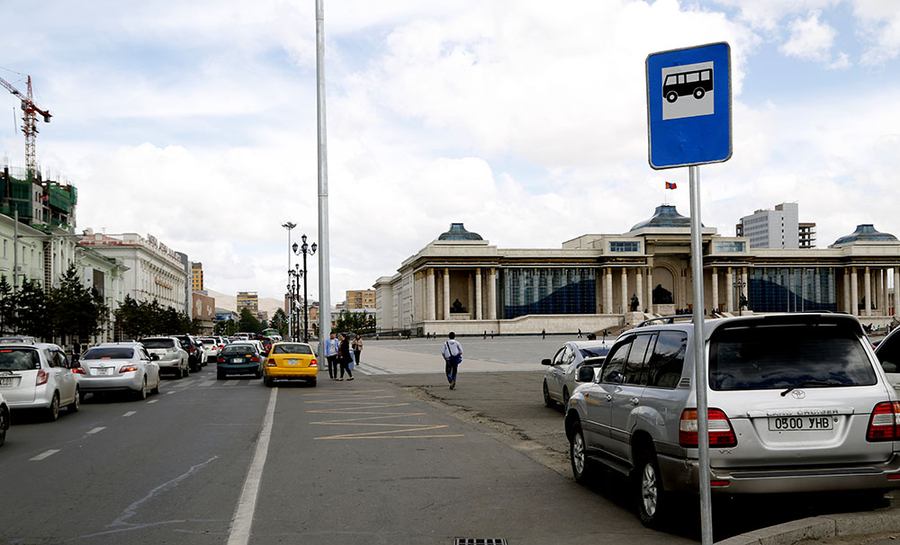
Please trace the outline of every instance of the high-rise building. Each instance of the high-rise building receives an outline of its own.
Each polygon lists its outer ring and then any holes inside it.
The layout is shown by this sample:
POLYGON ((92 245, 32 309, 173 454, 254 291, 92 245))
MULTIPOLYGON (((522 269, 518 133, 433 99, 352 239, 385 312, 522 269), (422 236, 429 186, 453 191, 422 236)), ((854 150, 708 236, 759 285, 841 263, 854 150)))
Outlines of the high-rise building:
POLYGON ((192 262, 191 267, 191 275, 192 291, 201 291, 205 289, 204 285, 203 270, 201 262, 192 262))
POLYGON ((799 248, 804 249, 810 249, 816 247, 816 223, 799 223, 799 248))
POLYGON ((239 315, 245 307, 255 316, 258 316, 259 312, 258 305, 258 296, 257 292, 238 292, 236 300, 236 309, 239 315))
POLYGON ((764 209, 755 211, 752 215, 742 217, 737 227, 737 236, 750 238, 750 248, 770 248, 793 249, 800 248, 799 210, 798 203, 783 203, 775 206, 774 210, 764 209))
POLYGON ((376 309, 376 294, 375 290, 348 290, 346 293, 346 309, 376 309))

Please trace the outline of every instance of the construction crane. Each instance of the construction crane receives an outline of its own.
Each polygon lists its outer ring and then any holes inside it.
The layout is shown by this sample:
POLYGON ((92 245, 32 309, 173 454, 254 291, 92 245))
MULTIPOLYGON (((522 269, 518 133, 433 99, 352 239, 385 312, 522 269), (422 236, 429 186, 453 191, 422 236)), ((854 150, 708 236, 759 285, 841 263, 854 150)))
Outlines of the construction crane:
POLYGON ((45 123, 49 123, 52 116, 49 111, 42 109, 35 105, 33 98, 31 77, 27 75, 27 94, 24 94, 4 79, 0 78, 0 86, 4 87, 21 101, 21 108, 24 112, 22 129, 26 140, 25 148, 26 158, 26 167, 32 180, 36 178, 36 166, 35 143, 36 135, 39 133, 36 122, 36 114, 41 114, 45 123))

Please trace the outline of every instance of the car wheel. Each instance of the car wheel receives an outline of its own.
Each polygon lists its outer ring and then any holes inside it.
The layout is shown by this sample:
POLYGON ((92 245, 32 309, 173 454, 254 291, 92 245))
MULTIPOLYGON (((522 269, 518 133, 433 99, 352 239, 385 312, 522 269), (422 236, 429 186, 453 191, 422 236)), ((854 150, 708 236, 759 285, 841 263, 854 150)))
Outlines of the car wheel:
POLYGON ((67 412, 71 413, 76 412, 80 409, 81 397, 80 388, 76 388, 75 396, 72 402, 67 407, 67 412))
POLYGON ((146 400, 148 393, 147 383, 147 379, 145 375, 142 381, 142 385, 139 391, 135 391, 135 395, 138 400, 146 400))
POLYGON ((156 387, 151 390, 151 394, 158 395, 160 394, 161 384, 161 377, 157 376, 157 382, 156 387))
POLYGON ((656 529, 660 528, 668 515, 669 506, 668 501, 668 495, 664 489, 655 453, 652 450, 642 453, 636 466, 638 472, 636 476, 637 490, 639 494, 638 502, 639 514, 642 523, 650 528, 656 529))
POLYGON ((59 405, 60 401, 58 392, 54 392, 51 403, 48 409, 46 409, 46 419, 51 422, 57 421, 59 414, 59 405))
POLYGON ((546 407, 553 407, 555 404, 554 400, 550 396, 546 380, 544 380, 543 385, 543 397, 544 403, 546 407))
POLYGON ((182 372, 181 377, 184 378, 188 377, 190 374, 191 369, 189 364, 182 368, 182 372))
POLYGON ((577 483, 584 483, 592 477, 593 471, 592 463, 587 456, 583 431, 580 423, 575 422, 570 444, 569 455, 574 477, 577 483))
POLYGON ((9 411, 6 407, 0 408, 0 447, 5 443, 6 433, 8 428, 10 424, 9 419, 9 411))
POLYGON ((273 379, 271 377, 267 376, 265 377, 264 378, 264 382, 265 386, 270 387, 272 387, 274 383, 273 379))
POLYGON ((703 98, 705 94, 705 90, 702 88, 698 88, 694 90, 693 94, 694 98, 699 100, 703 98))
POLYGON ((678 99, 678 95, 675 91, 670 91, 670 92, 666 94, 666 98, 669 103, 674 103, 678 99))
POLYGON ((316 387, 317 383, 317 379, 315 378, 309 380, 309 384, 313 387, 316 387))
POLYGON ((567 387, 563 387, 562 401, 562 405, 564 408, 567 407, 570 395, 567 387))
POLYGON ((262 370, 257 370, 255 374, 254 375, 255 378, 258 379, 262 378, 263 374, 262 370))
POLYGON ((87 394, 85 392, 81 392, 79 389, 79 394, 80 402, 83 403, 87 394))
POLYGON ((217 380, 223 380, 226 378, 226 374, 222 372, 217 372, 217 380))

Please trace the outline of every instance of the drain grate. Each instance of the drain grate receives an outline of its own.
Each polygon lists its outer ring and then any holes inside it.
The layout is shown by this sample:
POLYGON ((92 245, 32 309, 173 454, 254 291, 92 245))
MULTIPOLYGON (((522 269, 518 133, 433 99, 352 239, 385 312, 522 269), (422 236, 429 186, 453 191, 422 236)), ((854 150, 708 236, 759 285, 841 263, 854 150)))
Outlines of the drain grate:
POLYGON ((506 540, 502 538, 456 538, 455 545, 508 545, 506 540))

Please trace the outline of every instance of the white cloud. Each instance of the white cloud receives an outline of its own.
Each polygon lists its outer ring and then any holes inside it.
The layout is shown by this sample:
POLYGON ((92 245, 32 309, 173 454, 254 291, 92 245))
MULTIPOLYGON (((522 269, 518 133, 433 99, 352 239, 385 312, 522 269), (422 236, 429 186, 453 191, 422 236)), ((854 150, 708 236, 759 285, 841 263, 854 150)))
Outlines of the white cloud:
POLYGON ((854 0, 853 12, 860 22, 860 32, 868 41, 870 45, 862 57, 862 64, 873 66, 881 65, 889 61, 897 59, 900 54, 900 6, 895 2, 886 2, 878 0, 854 0))
POLYGON ((789 26, 791 34, 789 39, 778 48, 786 55, 804 60, 814 61, 832 68, 846 68, 849 64, 849 60, 846 54, 839 54, 836 60, 832 60, 832 50, 837 32, 832 26, 819 20, 822 15, 821 11, 816 10, 809 13, 807 17, 794 19, 789 26))

